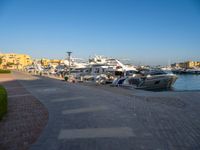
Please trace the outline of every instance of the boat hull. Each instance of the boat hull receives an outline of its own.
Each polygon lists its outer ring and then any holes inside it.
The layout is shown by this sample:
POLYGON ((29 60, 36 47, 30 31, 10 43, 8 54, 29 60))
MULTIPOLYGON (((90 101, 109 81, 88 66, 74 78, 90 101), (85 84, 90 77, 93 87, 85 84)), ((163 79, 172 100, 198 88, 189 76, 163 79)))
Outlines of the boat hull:
POLYGON ((153 76, 146 78, 144 82, 142 82, 144 83, 140 85, 136 88, 147 89, 170 89, 173 85, 177 79, 177 76, 173 75, 162 75, 158 76, 153 76))
POLYGON ((154 76, 150 76, 142 79, 140 78, 134 78, 134 77, 126 79, 126 81, 124 81, 123 86, 128 87, 139 89, 155 90, 158 89, 158 90, 161 89, 170 89, 177 79, 177 76, 175 75, 158 75, 154 76), (138 83, 137 81, 138 79, 138 83))

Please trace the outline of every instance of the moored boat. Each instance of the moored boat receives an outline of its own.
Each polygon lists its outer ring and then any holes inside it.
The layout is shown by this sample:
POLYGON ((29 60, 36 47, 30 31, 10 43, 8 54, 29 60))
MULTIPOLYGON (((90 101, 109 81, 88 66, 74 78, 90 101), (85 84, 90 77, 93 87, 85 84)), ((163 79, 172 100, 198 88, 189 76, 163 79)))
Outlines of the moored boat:
POLYGON ((150 71, 146 72, 141 72, 140 75, 130 76, 124 77, 119 79, 112 83, 115 84, 117 86, 121 86, 133 88, 140 89, 147 89, 151 90, 158 89, 167 89, 171 88, 173 84, 174 84, 177 79, 177 76, 173 74, 166 74, 165 72, 161 71, 150 71))

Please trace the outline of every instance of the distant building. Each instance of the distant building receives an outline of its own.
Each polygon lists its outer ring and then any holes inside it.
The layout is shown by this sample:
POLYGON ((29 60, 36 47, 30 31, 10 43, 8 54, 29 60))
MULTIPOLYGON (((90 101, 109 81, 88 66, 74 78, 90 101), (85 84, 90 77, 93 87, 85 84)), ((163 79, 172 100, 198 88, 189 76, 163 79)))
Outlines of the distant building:
POLYGON ((171 64, 171 67, 177 67, 189 69, 189 68, 200 67, 200 62, 194 61, 188 61, 184 62, 171 64))
POLYGON ((48 59, 42 58, 41 61, 41 65, 44 66, 48 66, 50 62, 50 60, 48 59))
POLYGON ((62 60, 55 59, 51 59, 50 61, 51 65, 56 66, 61 64, 62 60))
POLYGON ((31 57, 29 55, 23 54, 7 53, 1 53, 0 55, 1 61, 0 68, 5 69, 22 69, 26 66, 31 65, 32 63, 31 57))
POLYGON ((56 66, 62 63, 62 60, 54 59, 47 59, 43 58, 42 60, 41 58, 41 65, 44 66, 50 66, 48 65, 56 66))
POLYGON ((176 67, 180 67, 179 64, 180 63, 175 63, 170 65, 172 66, 170 67, 174 67, 172 68, 176 67))

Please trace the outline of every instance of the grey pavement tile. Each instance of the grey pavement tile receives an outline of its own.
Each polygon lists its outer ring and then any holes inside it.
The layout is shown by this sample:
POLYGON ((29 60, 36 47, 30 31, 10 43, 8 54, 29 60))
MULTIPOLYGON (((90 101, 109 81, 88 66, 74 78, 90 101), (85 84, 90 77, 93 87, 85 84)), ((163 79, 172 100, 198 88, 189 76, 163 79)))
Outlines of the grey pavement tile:
POLYGON ((59 134, 58 139, 71 139, 88 138, 102 138, 115 137, 122 138, 127 137, 131 137, 135 136, 131 128, 127 127, 114 127, 112 128, 98 128, 80 129, 73 129, 61 130, 59 134))
POLYGON ((74 114, 80 113, 93 112, 102 111, 110 109, 106 106, 95 106, 97 107, 93 107, 83 108, 73 109, 63 110, 62 113, 63 115, 74 114))
POLYGON ((18 97, 31 96, 32 96, 32 95, 28 93, 29 94, 21 94, 9 95, 8 98, 12 98, 15 97, 13 98, 18 97))
POLYGON ((52 99, 51 102, 64 102, 68 101, 81 100, 88 100, 86 97, 82 96, 75 96, 73 97, 69 97, 54 99, 52 99))

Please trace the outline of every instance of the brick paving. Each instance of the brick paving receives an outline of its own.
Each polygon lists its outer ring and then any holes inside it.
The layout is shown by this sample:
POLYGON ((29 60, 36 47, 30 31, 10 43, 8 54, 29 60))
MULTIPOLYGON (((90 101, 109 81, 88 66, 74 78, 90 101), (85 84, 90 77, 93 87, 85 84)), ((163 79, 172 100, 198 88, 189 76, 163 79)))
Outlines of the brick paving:
POLYGON ((32 150, 42 150, 46 149, 51 150, 196 150, 200 149, 200 98, 200 92, 152 92, 129 90, 100 86, 84 86, 81 84, 74 84, 63 82, 58 80, 41 77, 37 78, 20 72, 15 72, 14 75, 26 89, 46 106, 49 112, 49 120, 40 137, 30 148, 32 150))
POLYGON ((41 133, 44 127, 46 126, 48 118, 48 112, 47 110, 40 101, 39 101, 26 90, 19 82, 15 80, 11 74, 5 74, 1 75, 0 76, 0 84, 1 84, 5 87, 6 87, 8 94, 8 107, 8 112, 5 116, 0 122, 0 150, 25 150, 29 148, 31 144, 35 142, 41 133), (26 96, 22 96, 18 97, 17 95, 24 95, 27 94, 26 96))

